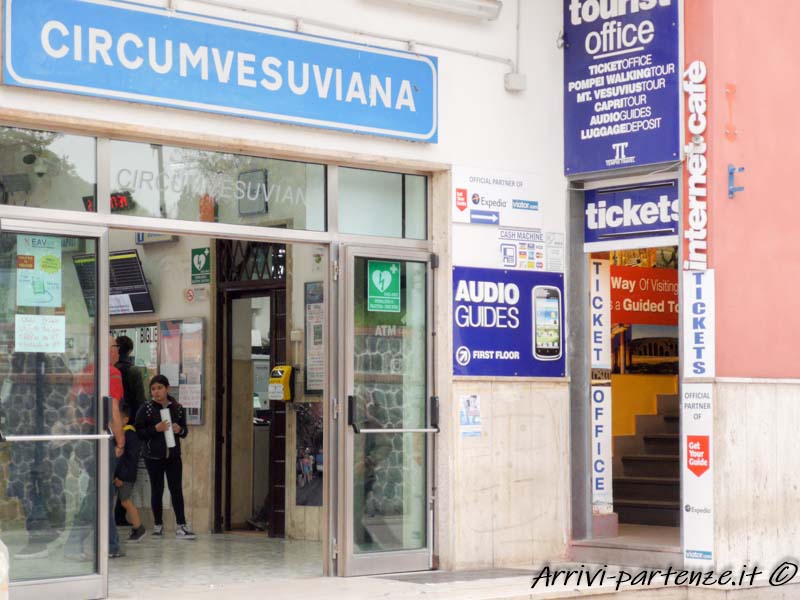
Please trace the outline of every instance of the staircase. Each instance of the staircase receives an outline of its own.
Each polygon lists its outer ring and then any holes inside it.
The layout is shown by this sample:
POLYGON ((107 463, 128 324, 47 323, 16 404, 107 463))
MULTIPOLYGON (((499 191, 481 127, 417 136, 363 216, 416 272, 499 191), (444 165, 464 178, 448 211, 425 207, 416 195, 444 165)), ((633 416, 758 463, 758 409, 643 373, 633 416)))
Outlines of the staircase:
POLYGON ((614 473, 613 482, 614 510, 618 515, 620 523, 666 526, 680 526, 680 462, 679 403, 677 395, 657 395, 658 414, 654 415, 636 415, 636 436, 614 436, 614 473))

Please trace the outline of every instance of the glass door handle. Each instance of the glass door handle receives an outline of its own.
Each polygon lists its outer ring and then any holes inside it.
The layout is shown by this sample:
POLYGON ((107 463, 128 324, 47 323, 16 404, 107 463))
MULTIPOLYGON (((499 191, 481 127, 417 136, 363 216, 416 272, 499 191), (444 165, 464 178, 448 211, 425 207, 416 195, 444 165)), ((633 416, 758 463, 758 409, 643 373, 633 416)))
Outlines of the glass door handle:
POLYGON ((355 397, 352 395, 348 395, 347 400, 347 422, 348 426, 352 427, 354 433, 359 434, 360 430, 356 423, 355 414, 355 397))
POLYGON ((111 438, 112 434, 91 434, 87 435, 75 434, 53 435, 5 435, 0 432, 0 442, 38 442, 61 441, 101 440, 106 440, 111 438))
POLYGON ((363 429, 354 429, 356 433, 361 433, 365 434, 374 433, 439 433, 439 427, 433 428, 385 428, 363 429))
POLYGON ((386 433, 440 433, 438 414, 438 397, 433 397, 434 402, 433 406, 431 422, 432 427, 420 428, 372 428, 362 429, 357 426, 355 416, 355 397, 350 394, 347 398, 348 403, 347 408, 347 425, 352 428, 355 434, 386 433))

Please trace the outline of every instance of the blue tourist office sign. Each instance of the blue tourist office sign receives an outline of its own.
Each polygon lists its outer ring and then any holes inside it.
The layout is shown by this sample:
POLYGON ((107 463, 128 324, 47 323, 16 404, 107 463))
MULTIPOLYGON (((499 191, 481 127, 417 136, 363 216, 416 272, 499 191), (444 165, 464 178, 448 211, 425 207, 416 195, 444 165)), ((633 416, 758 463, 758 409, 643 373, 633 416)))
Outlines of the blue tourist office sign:
POLYGON ((672 161, 680 159, 680 85, 678 0, 639 0, 635 2, 605 2, 598 0, 564 0, 565 54, 564 83, 565 173, 569 175, 672 161))
POLYGON ((110 0, 5 0, 5 29, 4 84, 153 104, 424 142, 437 142, 438 65, 435 57, 320 37, 132 3, 110 0))

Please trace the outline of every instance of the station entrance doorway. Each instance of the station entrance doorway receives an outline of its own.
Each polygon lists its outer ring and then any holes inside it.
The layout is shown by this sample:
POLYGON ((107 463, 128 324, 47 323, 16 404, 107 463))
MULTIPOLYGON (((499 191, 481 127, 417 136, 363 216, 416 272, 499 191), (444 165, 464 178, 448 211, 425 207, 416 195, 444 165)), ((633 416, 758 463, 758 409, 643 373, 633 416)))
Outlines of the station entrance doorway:
POLYGON ((3 219, 0 223, 7 293, 6 336, 11 352, 3 353, 9 369, 3 394, 6 477, 2 505, 8 512, 3 539, 10 549, 14 598, 35 597, 47 590, 65 590, 64 578, 81 578, 66 597, 83 598, 105 596, 104 586, 146 586, 160 570, 175 578, 174 564, 184 564, 187 579, 195 576, 204 556, 217 562, 220 554, 229 556, 233 573, 244 576, 248 565, 263 575, 346 575, 430 569, 432 561, 432 454, 437 415, 431 410, 431 256, 420 251, 341 246, 337 281, 326 246, 165 234, 165 239, 138 245, 135 231, 65 226, 3 219), (148 471, 141 463, 133 496, 149 535, 136 545, 124 543, 130 529, 119 527, 125 556, 111 560, 107 556, 112 506, 107 433, 108 407, 99 399, 107 395, 112 342, 102 332, 133 340, 130 358, 145 385, 156 374, 169 377, 171 394, 187 409, 189 435, 182 443, 184 509, 197 540, 177 541, 174 498, 164 490, 164 538, 154 538, 148 471), (266 264, 269 277, 227 283, 219 265, 239 243, 237 266, 266 264), (30 283, 24 275, 29 255, 38 268, 42 252, 58 257, 58 285, 46 276, 30 283), (293 367, 292 397, 271 401, 270 372, 281 365, 293 367), (192 257, 203 255, 214 264, 210 283, 191 283, 199 262, 192 257), (19 303, 23 287, 35 284, 43 303, 29 310, 19 303), (45 249, 27 255, 32 240, 45 249), (69 546, 78 531, 80 546, 69 546), (30 401, 31 412, 19 412, 30 401))
POLYGON ((587 361, 576 366, 588 401, 581 410, 586 438, 582 443, 588 452, 588 478, 586 538, 572 541, 573 557, 582 561, 603 561, 654 567, 680 563, 680 498, 679 323, 678 192, 677 180, 597 188, 586 192, 580 203, 584 214, 583 249, 579 266, 587 275, 580 322, 587 324, 582 331, 588 353, 587 361))

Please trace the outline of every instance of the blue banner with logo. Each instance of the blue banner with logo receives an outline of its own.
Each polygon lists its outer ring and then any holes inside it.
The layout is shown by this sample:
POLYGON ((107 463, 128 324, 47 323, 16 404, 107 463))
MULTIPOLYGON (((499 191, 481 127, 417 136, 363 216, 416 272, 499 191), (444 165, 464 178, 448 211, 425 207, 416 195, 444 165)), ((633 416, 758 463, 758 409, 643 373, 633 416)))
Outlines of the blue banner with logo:
POLYGON ((565 173, 569 175, 680 160, 680 84, 678 0, 639 0, 635 2, 607 2, 599 0, 564 0, 565 38, 564 105, 565 145, 565 173))
POLYGON ((161 105, 425 142, 437 142, 438 72, 434 57, 308 35, 113 0, 5 0, 4 84, 161 105))
POLYGON ((563 286, 563 273, 535 272, 465 267, 454 267, 453 272, 453 371, 455 375, 490 376, 561 377, 565 375, 565 356, 563 286))
POLYGON ((639 247, 677 245, 680 216, 678 203, 679 189, 677 179, 634 186, 616 187, 585 191, 584 250, 590 252, 639 247))

